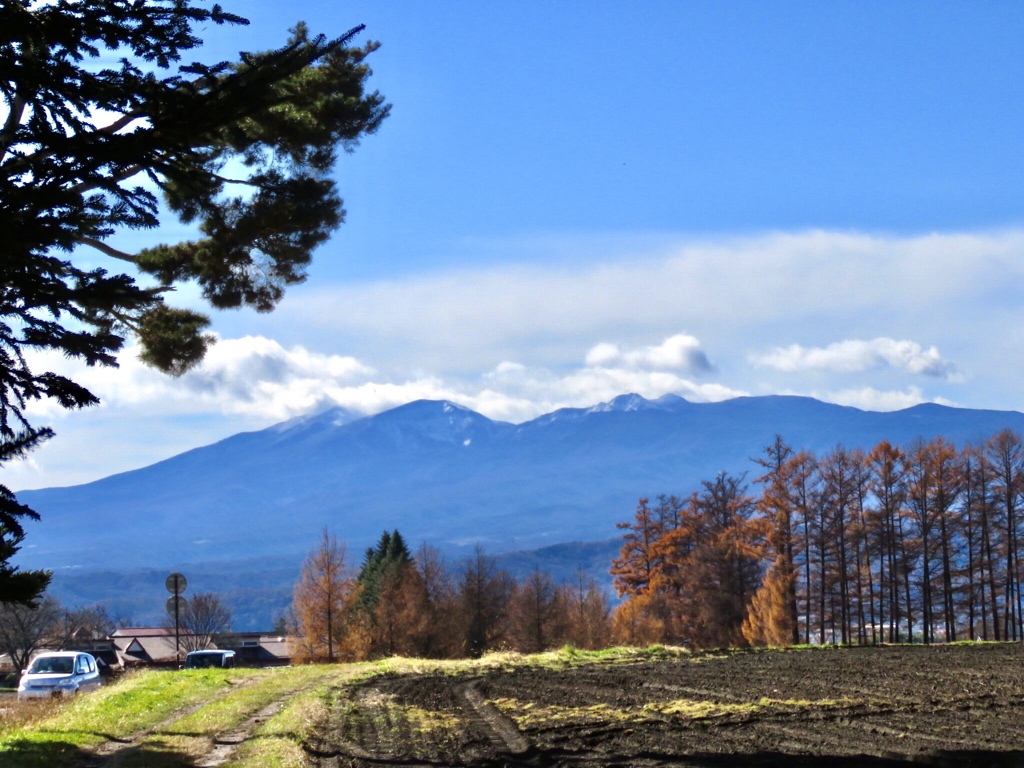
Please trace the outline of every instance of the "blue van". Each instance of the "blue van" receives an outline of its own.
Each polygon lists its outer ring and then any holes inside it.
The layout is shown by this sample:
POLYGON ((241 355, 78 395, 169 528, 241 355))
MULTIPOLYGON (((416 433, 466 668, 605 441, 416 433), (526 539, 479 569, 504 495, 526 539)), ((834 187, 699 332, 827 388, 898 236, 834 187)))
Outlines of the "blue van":
POLYGON ((204 650, 189 652, 186 656, 183 669, 213 668, 227 668, 234 667, 235 651, 231 650, 204 650))

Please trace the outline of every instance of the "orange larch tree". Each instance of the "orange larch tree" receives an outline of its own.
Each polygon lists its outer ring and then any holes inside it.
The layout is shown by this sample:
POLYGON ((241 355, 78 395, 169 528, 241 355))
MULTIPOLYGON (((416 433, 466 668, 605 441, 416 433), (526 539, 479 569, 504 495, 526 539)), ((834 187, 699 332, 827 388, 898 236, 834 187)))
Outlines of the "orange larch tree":
POLYGON ((355 579, 348 564, 345 545, 325 528, 319 542, 303 563, 299 579, 295 587, 292 610, 297 626, 297 644, 292 656, 299 661, 324 661, 351 660, 355 655, 346 641, 349 631, 348 622, 358 595, 355 579))
POLYGON ((771 561, 764 580, 753 601, 749 625, 744 624, 744 635, 750 643, 784 646, 800 643, 799 620, 797 600, 796 545, 795 519, 797 515, 796 504, 791 493, 794 465, 790 460, 794 451, 778 434, 775 439, 755 461, 765 472, 754 480, 762 486, 762 494, 757 503, 757 509, 769 526, 766 541, 766 552, 771 561))
POLYGON ((652 575, 658 566, 653 554, 653 548, 661 533, 661 526, 656 516, 651 509, 647 498, 641 498, 638 503, 633 522, 618 523, 617 528, 625 531, 619 557, 613 560, 610 572, 614 578, 614 585, 620 597, 637 595, 646 591, 650 585, 652 575))

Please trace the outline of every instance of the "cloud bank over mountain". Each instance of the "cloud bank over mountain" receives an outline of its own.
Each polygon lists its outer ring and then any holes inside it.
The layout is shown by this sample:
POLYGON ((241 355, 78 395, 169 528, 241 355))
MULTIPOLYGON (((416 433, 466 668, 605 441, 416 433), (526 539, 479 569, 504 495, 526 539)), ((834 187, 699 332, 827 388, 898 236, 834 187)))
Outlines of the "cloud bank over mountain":
MULTIPOLYGON (((272 315, 224 314, 214 317, 220 338, 201 367, 175 380, 146 369, 128 348, 118 369, 75 369, 73 375, 101 395, 102 407, 72 415, 42 403, 36 413, 57 428, 61 438, 10 470, 15 488, 76 482, 165 457, 197 444, 335 405, 367 415, 419 398, 457 400, 495 419, 520 422, 551 410, 602 401, 628 390, 652 399, 671 392, 697 402, 713 402, 746 394, 799 394, 873 410, 893 410, 924 402, 1013 409, 1024 407, 1018 384, 1024 373, 1024 316, 1016 289, 1024 286, 1024 230, 908 236, 816 231, 715 238, 656 237, 608 239, 558 237, 508 241, 508 257, 485 266, 409 274, 394 279, 301 287, 272 315), (87 447, 107 439, 117 429, 117 447, 100 462, 87 447), (127 419, 138 424, 137 434, 123 430, 127 419), (530 260, 517 263, 513 255, 530 251, 530 260)), ((69 373, 69 362, 40 356, 36 366, 69 373)))

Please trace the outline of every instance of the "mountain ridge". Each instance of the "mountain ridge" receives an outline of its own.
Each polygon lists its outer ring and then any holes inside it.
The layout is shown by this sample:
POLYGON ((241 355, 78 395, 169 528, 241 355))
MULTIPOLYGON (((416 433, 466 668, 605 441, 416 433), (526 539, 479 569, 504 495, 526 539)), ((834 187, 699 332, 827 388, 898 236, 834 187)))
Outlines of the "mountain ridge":
POLYGON ((496 421, 451 401, 418 400, 372 416, 356 418, 343 409, 332 409, 224 439, 150 465, 79 486, 23 491, 17 496, 42 514, 42 521, 31 525, 18 565, 47 568, 158 565, 304 554, 322 528, 330 528, 357 550, 373 542, 382 529, 399 528, 409 541, 456 547, 480 542, 493 552, 533 549, 566 541, 602 541, 616 536, 614 523, 630 518, 638 497, 667 493, 686 494, 720 471, 748 472, 751 462, 778 433, 795 447, 821 452, 838 445, 869 448, 884 438, 898 444, 940 434, 957 443, 985 438, 1006 427, 1024 432, 1024 413, 965 409, 929 404, 894 412, 871 412, 797 396, 747 397, 713 403, 693 403, 673 394, 651 401, 633 393, 587 408, 563 408, 520 424, 496 421))

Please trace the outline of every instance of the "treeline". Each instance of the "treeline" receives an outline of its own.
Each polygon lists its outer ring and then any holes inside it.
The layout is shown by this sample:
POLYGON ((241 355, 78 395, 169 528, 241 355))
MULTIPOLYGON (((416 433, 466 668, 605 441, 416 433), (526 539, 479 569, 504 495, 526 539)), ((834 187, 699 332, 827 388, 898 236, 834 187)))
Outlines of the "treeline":
POLYGON ((451 570, 437 550, 425 545, 412 554, 398 531, 383 533, 376 545, 368 549, 359 568, 352 567, 344 545, 326 530, 305 562, 295 589, 290 621, 297 642, 292 654, 295 661, 350 661, 398 655, 435 658, 479 657, 488 650, 501 649, 536 652, 568 644, 585 650, 608 646, 611 635, 610 604, 600 587, 581 570, 572 584, 556 585, 548 574, 537 570, 517 582, 480 548, 451 570))
POLYGON ((838 447, 822 456, 792 449, 779 437, 757 458, 756 495, 750 493, 744 477, 722 473, 686 498, 662 495, 653 502, 641 498, 633 522, 623 523, 623 547, 610 569, 623 602, 614 615, 615 633, 621 642, 685 642, 704 647, 746 644, 790 645, 800 643, 860 644, 1024 639, 1020 550, 1024 477, 1024 443, 1019 435, 1006 429, 980 444, 958 448, 941 437, 900 448, 883 441, 868 452, 838 447))

